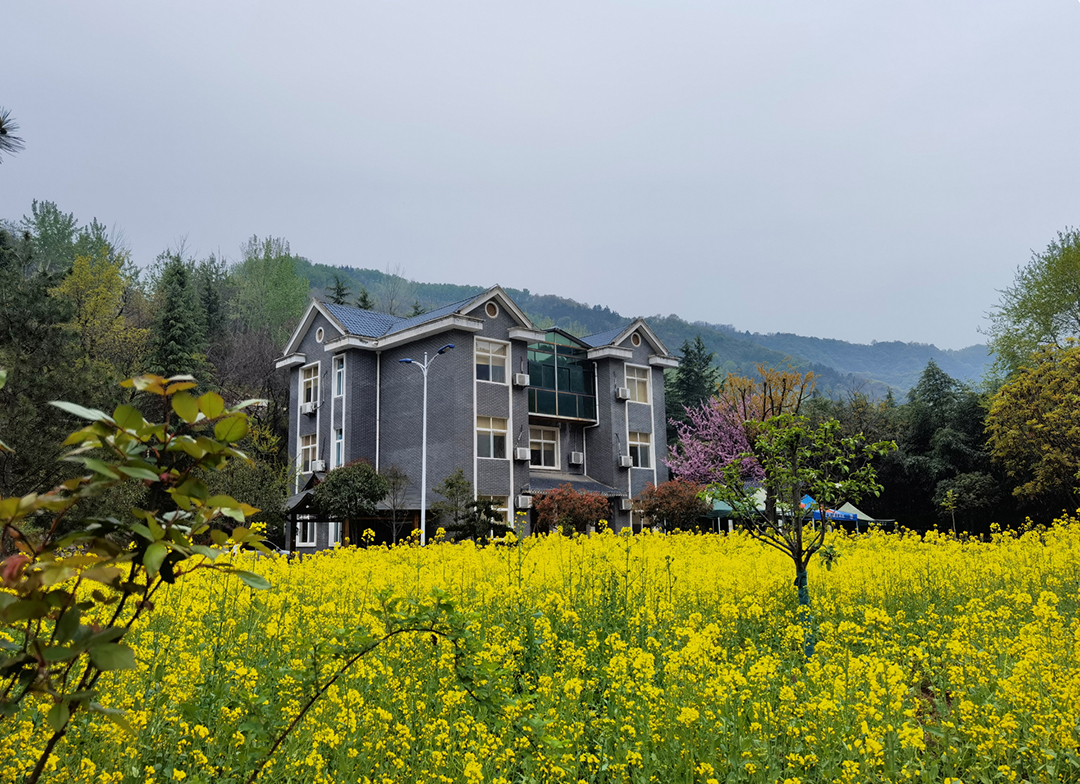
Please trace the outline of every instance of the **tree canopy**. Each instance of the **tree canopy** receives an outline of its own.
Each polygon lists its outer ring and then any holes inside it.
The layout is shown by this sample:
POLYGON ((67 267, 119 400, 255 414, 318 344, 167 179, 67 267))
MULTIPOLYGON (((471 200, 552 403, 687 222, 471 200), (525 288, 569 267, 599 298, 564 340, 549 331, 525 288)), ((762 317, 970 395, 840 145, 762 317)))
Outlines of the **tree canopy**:
POLYGON ((1013 284, 1002 291, 1000 301, 989 316, 990 324, 988 329, 989 347, 995 358, 994 370, 1004 378, 1016 372, 1040 345, 1049 344, 1062 347, 1068 337, 1080 337, 1080 229, 1066 228, 1040 253, 1034 253, 1026 265, 1018 269, 1013 284))
POLYGON ((595 526, 610 514, 610 501, 601 494, 589 491, 578 491, 568 482, 554 489, 537 495, 534 499, 533 505, 537 518, 536 528, 538 532, 561 532, 566 534, 587 532, 590 526, 595 526))
POLYGON ((389 488, 385 479, 376 472, 371 464, 366 461, 355 461, 330 471, 316 487, 313 493, 313 503, 322 514, 332 519, 344 522, 352 542, 358 540, 356 528, 359 518, 374 514, 377 504, 387 495, 389 488))
POLYGON ((992 456, 1018 484, 1013 491, 1016 495, 1031 499, 1049 497, 1075 508, 1080 501, 1078 472, 1080 468, 1080 344, 1068 343, 1063 347, 1045 346, 1001 388, 992 400, 986 424, 992 456))

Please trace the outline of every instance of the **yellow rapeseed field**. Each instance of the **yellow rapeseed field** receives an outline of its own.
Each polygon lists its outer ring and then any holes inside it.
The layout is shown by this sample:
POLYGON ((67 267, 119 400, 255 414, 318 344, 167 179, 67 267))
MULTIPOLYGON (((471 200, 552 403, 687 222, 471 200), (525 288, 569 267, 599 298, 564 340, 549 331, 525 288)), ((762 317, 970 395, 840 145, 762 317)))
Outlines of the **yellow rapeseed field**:
MULTIPOLYGON (((331 687, 279 749, 259 780, 269 782, 701 782, 945 782, 1080 781, 1080 619, 1080 521, 1066 517, 1051 527, 977 543, 931 535, 834 535, 841 558, 829 572, 812 563, 809 577, 818 646, 809 661, 802 654, 803 628, 796 620, 792 562, 743 535, 537 537, 481 550, 468 543, 343 549, 292 562, 260 557, 249 566, 272 580, 272 591, 252 591, 235 579, 201 572, 172 586, 129 640, 137 652, 140 669, 103 678, 103 703, 125 710, 136 734, 128 734, 100 716, 81 716, 54 756, 48 780, 62 782, 242 782, 311 692, 341 666, 328 644, 367 624, 378 632, 375 593, 383 588, 422 601, 440 587, 468 614, 480 648, 472 672, 488 673, 474 687, 491 698, 477 702, 457 678, 452 644, 430 634, 400 635, 360 660, 331 687)), ((46 737, 45 705, 28 705, 0 736, 0 781, 13 784, 31 767, 46 737)))

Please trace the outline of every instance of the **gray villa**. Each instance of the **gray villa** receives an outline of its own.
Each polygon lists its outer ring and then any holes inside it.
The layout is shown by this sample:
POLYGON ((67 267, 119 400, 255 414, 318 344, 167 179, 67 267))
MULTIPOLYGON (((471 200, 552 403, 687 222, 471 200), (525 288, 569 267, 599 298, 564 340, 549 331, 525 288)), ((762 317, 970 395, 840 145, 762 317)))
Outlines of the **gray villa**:
MULTIPOLYGON (((320 522, 310 505, 311 490, 324 473, 354 460, 367 459, 378 471, 397 465, 410 479, 401 505, 411 528, 419 525, 424 380, 420 365, 428 358, 427 443, 428 506, 440 498, 430 489, 461 468, 479 498, 488 499, 507 521, 524 511, 531 525, 531 496, 564 484, 603 493, 611 499, 611 526, 618 529, 635 523, 630 501, 649 484, 667 481, 663 371, 678 363, 642 318, 617 329, 580 338, 558 329, 540 330, 498 285, 478 295, 409 319, 313 300, 276 365, 288 370, 290 389, 289 451, 296 456, 297 480, 289 503, 288 550, 311 551, 331 546, 343 537, 340 523, 320 522)), ((435 523, 428 514, 429 536, 435 523)))

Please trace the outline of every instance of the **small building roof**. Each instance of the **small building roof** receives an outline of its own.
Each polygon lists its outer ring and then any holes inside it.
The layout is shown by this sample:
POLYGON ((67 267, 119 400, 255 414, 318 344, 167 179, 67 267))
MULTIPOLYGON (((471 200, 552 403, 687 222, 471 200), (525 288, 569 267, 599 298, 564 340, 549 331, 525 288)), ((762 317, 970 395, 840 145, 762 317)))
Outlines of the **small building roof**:
POLYGON ((582 475, 551 471, 530 471, 529 485, 523 489, 524 493, 533 495, 554 490, 563 484, 570 484, 575 490, 599 493, 609 497, 621 497, 626 496, 626 492, 617 490, 586 475, 582 475))

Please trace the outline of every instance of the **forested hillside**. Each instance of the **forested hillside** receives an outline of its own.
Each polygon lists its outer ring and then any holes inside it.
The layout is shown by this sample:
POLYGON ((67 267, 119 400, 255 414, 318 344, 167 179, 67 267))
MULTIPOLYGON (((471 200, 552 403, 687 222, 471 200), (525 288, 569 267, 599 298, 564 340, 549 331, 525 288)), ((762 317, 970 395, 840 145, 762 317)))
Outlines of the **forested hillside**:
MULTIPOLYGON (((883 397, 890 389, 900 398, 918 382, 919 376, 931 359, 957 381, 977 382, 988 360, 986 346, 978 345, 959 350, 944 350, 928 344, 892 342, 864 344, 787 334, 761 334, 737 331, 731 326, 687 321, 675 315, 620 314, 602 305, 590 306, 565 297, 507 288, 509 293, 540 327, 558 326, 580 336, 618 327, 632 316, 645 315, 659 336, 673 352, 699 335, 723 373, 752 373, 759 362, 772 367, 785 364, 802 371, 813 370, 818 377, 820 392, 841 395, 857 390, 871 397, 883 397)), ((363 290, 383 306, 389 302, 404 313, 414 308, 428 310, 481 292, 485 286, 421 283, 376 270, 311 264, 303 269, 317 295, 324 296, 335 284, 335 275, 353 299, 363 290)))

